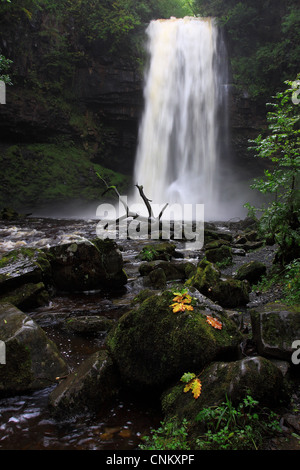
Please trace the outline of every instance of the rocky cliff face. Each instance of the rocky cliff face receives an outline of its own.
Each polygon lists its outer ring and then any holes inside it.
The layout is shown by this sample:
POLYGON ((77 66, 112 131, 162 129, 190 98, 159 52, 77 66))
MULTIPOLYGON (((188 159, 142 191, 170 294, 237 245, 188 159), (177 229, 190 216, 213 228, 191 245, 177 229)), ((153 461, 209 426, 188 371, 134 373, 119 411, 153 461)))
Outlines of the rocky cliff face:
POLYGON ((12 143, 27 142, 44 142, 58 135, 74 139, 82 144, 83 148, 94 148, 94 159, 111 168, 127 173, 131 172, 135 150, 139 117, 143 104, 142 88, 143 82, 141 76, 133 67, 117 56, 108 60, 100 56, 89 61, 82 62, 75 68, 69 83, 68 96, 64 96, 59 92, 55 95, 43 87, 44 83, 41 80, 41 89, 36 90, 29 81, 29 87, 25 86, 31 71, 26 69, 23 81, 12 86, 7 86, 6 105, 0 106, 0 129, 2 142, 12 143))
MULTIPOLYGON (((53 17, 40 12, 34 21, 23 21, 11 28, 7 24, 2 33, 2 53, 14 61, 11 71, 13 86, 7 86, 6 105, 0 105, 0 162, 2 169, 2 188, 0 192, 0 206, 11 205, 22 208, 23 202, 29 207, 57 200, 64 202, 70 199, 96 200, 101 192, 98 179, 94 177, 96 171, 104 172, 108 169, 114 171, 106 175, 110 183, 125 191, 130 186, 137 142, 138 127, 143 107, 143 75, 138 66, 137 58, 129 57, 126 47, 114 53, 109 52, 108 45, 99 40, 90 45, 85 42, 72 29, 72 21, 68 25, 68 44, 61 39, 66 32, 60 24, 53 24, 53 17)), ((237 161, 248 160, 248 138, 256 136, 264 122, 264 113, 245 97, 232 95, 230 106, 233 151, 237 161)))
POLYGON ((90 46, 72 31, 72 23, 62 26, 46 13, 39 13, 33 21, 24 20, 14 25, 5 24, 0 40, 1 52, 13 61, 10 72, 14 86, 6 86, 6 104, 0 106, 0 162, 2 169, 2 183, 0 193, 0 206, 12 205, 21 210, 24 203, 27 208, 53 201, 63 202, 72 199, 98 200, 101 193, 101 185, 94 175, 98 171, 107 178, 110 184, 117 184, 122 191, 128 187, 134 161, 139 119, 143 105, 143 76, 138 70, 137 62, 126 56, 126 50, 110 53, 105 43, 99 41, 90 46), (62 39, 65 34, 68 38, 68 43, 62 39))

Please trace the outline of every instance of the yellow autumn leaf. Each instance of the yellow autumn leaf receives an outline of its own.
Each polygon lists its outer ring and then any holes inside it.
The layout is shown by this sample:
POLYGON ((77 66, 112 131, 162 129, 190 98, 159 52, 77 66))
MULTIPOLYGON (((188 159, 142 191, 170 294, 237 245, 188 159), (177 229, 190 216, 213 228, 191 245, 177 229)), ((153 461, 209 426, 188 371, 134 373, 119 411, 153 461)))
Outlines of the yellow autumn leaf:
POLYGON ((201 392, 202 386, 200 379, 196 378, 195 378, 187 384, 184 388, 184 391, 185 393, 191 390, 195 399, 196 399, 200 396, 201 392))
POLYGON ((184 297, 182 295, 178 295, 174 297, 173 300, 175 302, 182 302, 184 297))
POLYGON ((169 306, 173 308, 173 312, 176 313, 180 311, 191 310, 189 311, 193 310, 193 307, 189 305, 187 305, 183 303, 174 303, 169 306))
POLYGON ((185 305, 185 310, 193 311, 194 310, 192 306, 190 305, 185 305))
POLYGON ((182 295, 176 295, 173 299, 173 301, 183 303, 191 303, 191 296, 187 295, 188 294, 184 294, 182 295))
POLYGON ((173 308, 173 312, 176 313, 180 311, 184 311, 185 309, 185 305, 182 303, 174 303, 170 306, 173 308))

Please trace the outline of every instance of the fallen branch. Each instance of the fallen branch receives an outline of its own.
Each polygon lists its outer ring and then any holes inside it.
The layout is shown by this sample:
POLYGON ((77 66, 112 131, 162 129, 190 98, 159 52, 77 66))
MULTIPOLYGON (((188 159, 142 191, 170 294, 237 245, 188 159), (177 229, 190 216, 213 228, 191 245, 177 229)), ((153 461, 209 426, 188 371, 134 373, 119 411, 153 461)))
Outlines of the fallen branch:
MULTIPOLYGON (((117 196, 118 196, 119 200, 123 205, 127 213, 115 220, 116 224, 127 218, 137 219, 141 222, 148 222, 150 226, 157 223, 159 224, 162 216, 164 212, 168 205, 168 202, 164 206, 157 217, 154 216, 152 208, 150 203, 153 202, 145 196, 143 189, 143 186, 136 184, 136 186, 142 199, 143 200, 148 212, 148 217, 142 216, 136 212, 132 212, 128 206, 127 202, 123 199, 119 193, 118 189, 113 185, 108 185, 106 181, 103 179, 99 173, 95 173, 104 184, 105 184, 106 188, 102 195, 103 196, 109 191, 114 191, 117 196)), ((107 228, 108 224, 104 227, 107 228)))

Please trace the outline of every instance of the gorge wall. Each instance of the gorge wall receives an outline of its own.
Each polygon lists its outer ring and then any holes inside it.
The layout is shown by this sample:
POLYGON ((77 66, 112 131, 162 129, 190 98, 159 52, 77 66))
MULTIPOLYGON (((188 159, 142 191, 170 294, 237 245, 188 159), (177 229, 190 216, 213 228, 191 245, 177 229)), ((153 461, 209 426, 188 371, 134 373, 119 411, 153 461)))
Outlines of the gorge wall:
MULTIPOLYGON (((2 173, 0 196, 0 208, 10 205, 19 210, 53 206, 54 212, 57 203, 74 201, 100 202, 103 187, 95 172, 99 171, 110 184, 116 184, 121 191, 125 191, 137 182, 131 181, 137 144, 138 128, 143 108, 143 64, 142 47, 133 50, 125 40, 113 49, 109 38, 89 41, 77 28, 72 15, 62 20, 53 12, 40 10, 31 15, 23 11, 0 20, 1 26, 0 48, 3 55, 13 61, 10 72, 13 84, 7 87, 6 105, 0 105, 0 162, 2 173)), ((251 98, 240 89, 236 92, 234 88, 230 96, 230 120, 233 157, 245 170, 245 178, 252 179, 253 159, 248 150, 248 139, 256 137, 265 125, 266 108, 263 103, 251 98)), ((141 24, 139 31, 139 40, 141 45, 146 24, 141 24)))
POLYGON ((34 18, 29 19, 24 12, 14 24, 3 23, 0 42, 1 53, 12 60, 10 74, 13 84, 6 86, 6 104, 0 105, 0 161, 2 176, 0 195, 0 207, 12 206, 20 211, 53 206, 54 213, 58 203, 64 204, 73 201, 100 201, 103 185, 96 175, 99 171, 110 184, 115 184, 124 191, 128 188, 133 167, 139 120, 143 104, 143 76, 138 67, 138 62, 127 56, 126 48, 110 52, 107 42, 99 40, 89 44, 73 31, 72 24, 61 23, 47 12, 38 12, 34 18), (61 40, 65 35, 68 42, 61 40))

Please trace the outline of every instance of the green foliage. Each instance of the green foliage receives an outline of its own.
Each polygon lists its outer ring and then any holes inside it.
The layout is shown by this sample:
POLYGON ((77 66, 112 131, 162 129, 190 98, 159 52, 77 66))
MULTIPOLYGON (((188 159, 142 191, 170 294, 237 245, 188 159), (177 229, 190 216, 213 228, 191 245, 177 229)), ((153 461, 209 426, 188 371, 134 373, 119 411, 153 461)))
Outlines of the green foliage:
POLYGON ((298 72, 297 67, 300 51, 300 8, 298 0, 267 0, 263 2, 259 0, 195 0, 195 7, 202 16, 216 16, 219 22, 225 29, 234 80, 237 89, 243 92, 247 92, 251 97, 265 100, 270 94, 270 89, 277 90, 282 82, 298 72))
POLYGON ((158 256, 158 252, 152 247, 146 247, 144 248, 143 248, 140 255, 140 259, 143 261, 153 261, 158 256))
POLYGON ((181 17, 192 14, 191 2, 184 0, 145 0, 137 2, 134 0, 106 0, 101 2, 93 0, 67 0, 67 6, 68 14, 71 14, 77 29, 87 41, 91 43, 100 39, 106 43, 108 48, 112 52, 118 50, 124 46, 124 40, 129 56, 134 49, 135 54, 140 46, 141 36, 141 31, 143 37, 146 25, 152 19, 161 17, 166 18, 173 16, 181 17))
POLYGON ((300 304, 300 259, 295 259, 284 267, 284 268, 271 271, 267 276, 262 277, 261 281, 255 286, 253 286, 253 291, 260 291, 265 292, 274 287, 281 289, 282 293, 282 300, 288 305, 294 306, 300 304))
POLYGON ((168 18, 174 16, 178 18, 186 16, 190 16, 194 14, 194 10, 193 1, 177 0, 157 0, 157 5, 160 12, 160 16, 164 18, 168 18))
POLYGON ((174 418, 170 420, 161 422, 161 426, 156 430, 151 430, 152 436, 146 436, 142 439, 146 444, 140 444, 138 449, 145 450, 190 450, 188 439, 188 422, 184 419, 180 425, 174 418))
POLYGON ((121 174, 104 168, 100 165, 91 163, 89 152, 77 146, 72 141, 56 141, 58 142, 34 144, 30 145, 26 144, 12 146, 0 154, 0 165, 6 169, 2 176, 0 196, 0 206, 10 205, 16 208, 20 207, 42 205, 46 202, 61 202, 73 200, 96 201, 101 199, 101 190, 95 171, 101 173, 109 184, 115 184, 122 191, 126 191, 128 183, 128 178, 121 174))
POLYGON ((228 257, 221 261, 218 261, 214 264, 220 269, 222 269, 232 265, 233 263, 233 259, 228 257))
POLYGON ((187 383, 194 379, 196 377, 195 373, 186 372, 188 373, 184 373, 180 380, 185 383, 187 383))
POLYGON ((10 77, 7 73, 12 63, 12 61, 6 58, 1 54, 0 55, 0 81, 2 81, 7 84, 10 85, 12 84, 10 77))
POLYGON ((268 409, 258 407, 259 403, 248 395, 235 407, 228 398, 221 405, 209 407, 202 410, 196 417, 196 421, 203 423, 205 426, 205 433, 196 439, 196 447, 201 450, 256 450, 261 449, 266 438, 270 436, 274 436, 274 433, 281 431, 276 414, 268 409))
MULTIPOLYGON (((202 409, 195 418, 197 422, 204 426, 204 434, 193 440, 194 444, 192 444, 192 439, 189 433, 191 427, 189 422, 184 418, 180 424, 175 417, 161 422, 159 428, 151 431, 151 435, 143 438, 144 443, 138 447, 142 450, 254 450, 262 449, 267 439, 281 433, 277 415, 272 411, 264 407, 260 407, 259 402, 248 395, 235 407, 228 398, 218 406, 213 406, 202 409)), ((185 374, 186 380, 191 375, 185 374)))
POLYGON ((284 289, 284 299, 286 303, 291 305, 300 304, 300 259, 295 259, 285 267, 284 275, 283 279, 284 289))
MULTIPOLYGON (((300 174, 300 106, 293 103, 293 95, 295 91, 292 82, 287 81, 287 90, 276 94, 274 103, 269 104, 274 110, 268 113, 269 132, 267 136, 260 135, 253 141, 258 157, 266 159, 271 163, 270 168, 265 170, 264 177, 255 179, 250 188, 257 190, 263 194, 269 194, 272 198, 271 202, 258 209, 262 214, 259 222, 262 233, 272 235, 279 246, 278 260, 283 264, 299 256, 300 236, 300 196, 299 192, 300 174)), ((247 206, 253 214, 254 208, 248 204, 247 206)))

